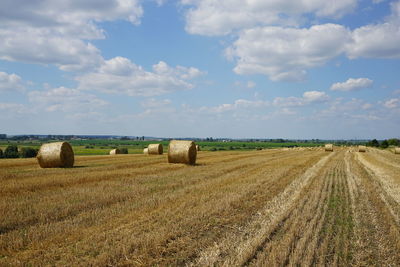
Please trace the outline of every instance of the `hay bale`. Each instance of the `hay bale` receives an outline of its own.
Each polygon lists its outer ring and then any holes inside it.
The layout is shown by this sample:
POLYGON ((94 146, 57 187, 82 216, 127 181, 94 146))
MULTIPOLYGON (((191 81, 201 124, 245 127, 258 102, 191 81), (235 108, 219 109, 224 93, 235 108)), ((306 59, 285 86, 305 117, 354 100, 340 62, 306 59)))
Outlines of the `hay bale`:
POLYGON ((358 152, 366 152, 366 146, 360 145, 358 147, 358 152))
POLYGON ((200 151, 200 146, 198 145, 196 145, 196 150, 199 151, 200 151))
POLYGON ((74 163, 74 153, 71 146, 68 142, 57 142, 53 143, 48 143, 41 146, 37 156, 38 164, 39 162, 40 167, 45 168, 50 168, 61 167, 68 168, 73 167, 74 163))
POLYGON ((108 153, 111 155, 121 154, 121 150, 117 148, 112 150, 108 153))
POLYGON ((149 144, 148 147, 148 154, 153 155, 159 155, 163 154, 163 148, 162 144, 149 144))
POLYGON ((333 150, 333 144, 325 144, 325 151, 327 151, 332 152, 333 150))
POLYGON ((197 153, 195 142, 191 141, 171 140, 168 147, 168 162, 171 163, 182 163, 194 165, 196 161, 197 153))
POLYGON ((395 147, 394 152, 396 154, 400 154, 400 147, 395 147))
POLYGON ((148 154, 148 148, 144 148, 143 150, 143 154, 148 154))

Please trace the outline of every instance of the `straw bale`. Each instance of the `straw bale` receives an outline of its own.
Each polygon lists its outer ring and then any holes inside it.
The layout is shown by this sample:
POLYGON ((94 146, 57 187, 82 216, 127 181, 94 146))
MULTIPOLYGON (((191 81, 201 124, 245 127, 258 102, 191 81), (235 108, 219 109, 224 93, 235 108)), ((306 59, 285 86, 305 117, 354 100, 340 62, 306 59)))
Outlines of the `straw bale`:
POLYGON ((400 147, 396 147, 394 150, 395 155, 396 154, 400 154, 400 147))
POLYGON ((199 145, 196 145, 196 150, 199 151, 201 150, 199 145))
POLYGON ((61 167, 68 168, 73 167, 74 163, 74 153, 71 146, 68 142, 57 142, 51 143, 43 144, 40 149, 38 153, 37 158, 40 167, 45 168, 50 168, 61 167))
POLYGON ((149 144, 148 149, 148 154, 153 155, 159 155, 163 154, 163 148, 162 144, 149 144))
POLYGON ((325 151, 333 151, 333 144, 325 144, 325 151))
POLYGON ((358 152, 366 152, 366 146, 360 145, 358 147, 358 152))
POLYGON ((120 149, 117 148, 112 150, 109 152, 110 155, 121 154, 121 153, 120 149))
POLYGON ((148 154, 148 148, 144 148, 143 152, 144 154, 148 154))
POLYGON ((171 163, 182 163, 194 165, 196 161, 197 153, 196 146, 194 142, 193 141, 171 140, 168 147, 168 162, 171 163))

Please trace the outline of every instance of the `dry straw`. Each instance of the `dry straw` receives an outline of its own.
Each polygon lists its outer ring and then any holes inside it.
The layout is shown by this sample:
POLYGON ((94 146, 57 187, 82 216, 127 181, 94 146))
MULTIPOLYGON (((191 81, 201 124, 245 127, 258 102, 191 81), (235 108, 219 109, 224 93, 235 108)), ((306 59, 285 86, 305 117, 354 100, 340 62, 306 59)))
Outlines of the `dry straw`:
POLYGON ((396 147, 394 150, 395 155, 396 154, 400 154, 400 147, 396 147))
POLYGON ((333 144, 325 144, 325 151, 333 151, 333 144))
POLYGON ((163 154, 163 148, 162 144, 149 144, 148 149, 148 154, 153 155, 159 155, 163 154))
POLYGON ((148 154, 148 148, 144 148, 143 150, 143 154, 148 154))
POLYGON ((360 145, 358 147, 358 152, 366 152, 366 146, 360 145))
POLYGON ((197 153, 195 142, 191 141, 171 140, 168 147, 168 162, 171 163, 182 163, 194 165, 196 161, 197 153))
POLYGON ((74 163, 74 153, 71 146, 68 142, 57 142, 51 143, 43 144, 40 149, 37 156, 38 162, 41 168, 50 168, 63 167, 68 168, 73 167, 74 163))
POLYGON ((121 154, 121 153, 120 149, 116 148, 118 149, 114 149, 109 152, 110 155, 121 154))

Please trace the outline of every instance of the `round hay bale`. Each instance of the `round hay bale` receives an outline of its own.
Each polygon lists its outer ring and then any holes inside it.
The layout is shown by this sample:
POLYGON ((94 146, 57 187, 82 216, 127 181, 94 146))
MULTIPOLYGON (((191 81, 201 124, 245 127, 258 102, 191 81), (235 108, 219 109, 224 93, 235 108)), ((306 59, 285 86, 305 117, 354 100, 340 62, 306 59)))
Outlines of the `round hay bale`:
POLYGON ((61 167, 68 168, 73 167, 74 163, 74 153, 71 146, 68 142, 57 142, 53 143, 48 143, 41 146, 37 156, 38 162, 41 168, 52 168, 61 167))
POLYGON ((121 154, 121 150, 119 148, 115 148, 117 149, 114 149, 110 151, 110 155, 112 155, 121 154))
POLYGON ((149 144, 148 147, 148 154, 153 155, 159 155, 163 154, 163 148, 162 144, 149 144))
POLYGON ((360 145, 358 147, 358 152, 366 152, 366 146, 360 145))
POLYGON ((199 151, 201 150, 199 145, 196 145, 196 150, 199 151))
POLYGON ((325 151, 327 151, 332 152, 333 150, 333 144, 325 144, 325 151))
POLYGON ((171 140, 168 147, 168 162, 171 163, 182 163, 194 165, 196 161, 197 153, 195 142, 191 141, 171 140))
POLYGON ((394 150, 395 155, 396 154, 400 154, 400 147, 396 147, 394 150))
POLYGON ((148 154, 148 148, 144 148, 143 150, 143 154, 148 154))

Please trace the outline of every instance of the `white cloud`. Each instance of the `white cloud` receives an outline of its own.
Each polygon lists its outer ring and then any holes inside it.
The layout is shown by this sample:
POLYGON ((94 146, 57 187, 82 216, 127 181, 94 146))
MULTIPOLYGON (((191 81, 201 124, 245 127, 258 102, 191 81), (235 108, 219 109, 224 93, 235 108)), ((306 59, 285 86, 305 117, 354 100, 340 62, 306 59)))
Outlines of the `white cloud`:
POLYGON ((341 54, 345 49, 345 45, 348 41, 350 37, 349 31, 341 25, 329 24, 312 26, 310 29, 302 29, 275 27, 262 27, 245 30, 241 32, 237 41, 226 50, 227 58, 236 59, 237 63, 234 71, 238 74, 262 74, 267 75, 272 81, 296 81, 303 80, 306 73, 306 69, 322 65, 331 59, 341 54))
POLYGON ((4 72, 0 72, 0 92, 5 91, 22 91, 26 88, 25 87, 22 81, 21 77, 15 74, 9 74, 4 72))
POLYGON ((117 94, 123 94, 131 96, 152 96, 159 95, 179 90, 191 89, 195 86, 187 81, 204 74, 199 70, 192 67, 186 67, 178 66, 174 68, 161 61, 157 64, 153 65, 153 72, 149 71, 145 71, 142 67, 135 64, 126 58, 121 57, 117 57, 106 61, 95 71, 90 73, 85 74, 76 78, 79 83, 78 89, 83 90, 94 90, 106 93, 117 94))
POLYGON ((329 97, 325 92, 317 91, 308 91, 303 93, 303 99, 308 103, 324 102, 329 99, 329 97))
POLYGON ((400 107, 400 98, 392 98, 392 99, 386 101, 382 104, 387 108, 392 109, 400 107))
POLYGON ((373 81, 367 78, 361 78, 353 79, 355 78, 350 78, 345 82, 340 83, 340 82, 332 84, 332 85, 330 88, 330 90, 339 91, 351 91, 360 89, 372 87, 373 81))
POLYGON ((0 110, 2 113, 3 114, 24 114, 28 114, 32 112, 24 105, 19 103, 1 103, 0 101, 0 110))
POLYGON ((156 5, 160 6, 164 5, 167 1, 168 0, 153 0, 158 4, 156 5))
POLYGON ((202 113, 209 113, 213 114, 218 113, 222 113, 230 111, 245 110, 254 109, 258 109, 266 107, 269 105, 268 102, 260 100, 253 100, 239 99, 234 101, 234 103, 227 103, 212 107, 208 107, 204 106, 198 110, 202 113))
POLYGON ((353 98, 349 100, 342 98, 337 98, 329 103, 329 107, 324 110, 320 110, 316 113, 314 117, 318 119, 324 119, 341 120, 354 119, 360 122, 360 120, 376 120, 384 118, 378 109, 373 105, 361 99, 353 98))
POLYGON ((337 0, 333 3, 329 1, 319 0, 286 0, 276 1, 254 0, 227 0, 223 1, 217 0, 181 0, 181 4, 190 6, 186 14, 186 29, 190 34, 211 35, 225 35, 230 33, 235 30, 239 30, 258 26, 273 25, 298 25, 306 19, 303 15, 312 13, 319 17, 329 17, 337 18, 352 11, 357 4, 357 0, 337 0))
POLYGON ((87 110, 91 111, 99 108, 108 104, 107 102, 99 98, 94 95, 84 93, 76 89, 72 89, 63 87, 58 87, 60 88, 56 88, 44 91, 33 91, 28 94, 29 100, 32 103, 38 108, 43 109, 49 112, 61 111, 66 112, 78 112, 83 110, 87 110))
POLYGON ((367 25, 356 29, 352 32, 352 42, 349 43, 347 49, 347 54, 350 59, 362 57, 367 58, 400 58, 400 1, 391 3, 391 7, 392 13, 383 23, 367 25))
POLYGON ((0 59, 12 61, 18 61, 43 64, 55 64, 63 70, 74 70, 86 68, 100 64, 102 60, 99 50, 86 41, 105 38, 103 30, 96 25, 97 22, 110 21, 120 19, 129 21, 135 25, 139 24, 143 11, 138 0, 110 0, 88 1, 76 1, 62 0, 58 1, 46 0, 31 1, 27 0, 21 0, 17 2, 13 1, 0 1, 0 10, 5 10, 0 17, 0 59))
POLYGON ((274 105, 280 107, 298 107, 316 103, 321 103, 325 102, 329 100, 329 96, 324 92, 318 91, 306 91, 308 92, 304 92, 302 97, 276 97, 273 102, 274 105))
POLYGON ((364 26, 355 30, 352 34, 353 39, 353 43, 350 44, 348 48, 348 55, 350 59, 362 57, 369 58, 400 58, 400 30, 399 25, 395 25, 390 23, 382 23, 384 24, 370 25, 364 26))
POLYGON ((98 65, 103 60, 99 50, 91 44, 74 37, 58 36, 54 34, 34 29, 28 27, 15 31, 15 29, 7 30, 0 29, 0 39, 4 40, 0 44, 0 59, 11 61, 15 61, 45 64, 54 64, 63 70, 68 71, 83 69, 98 65))

